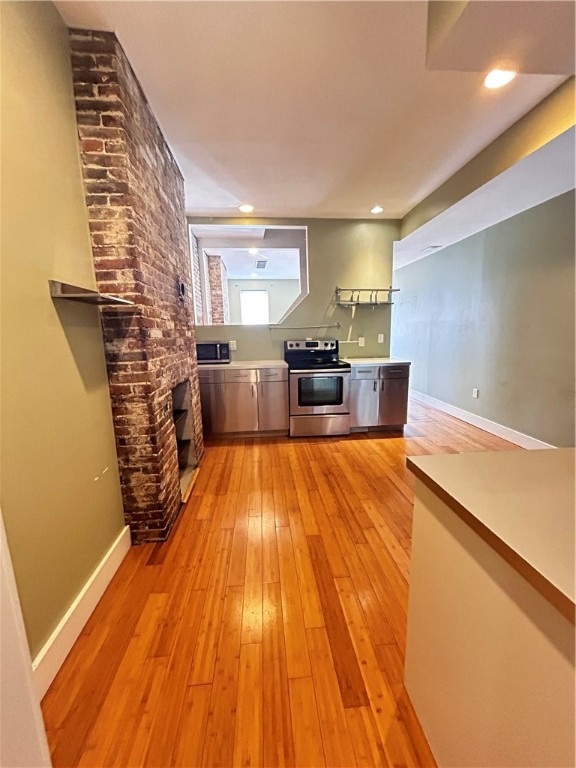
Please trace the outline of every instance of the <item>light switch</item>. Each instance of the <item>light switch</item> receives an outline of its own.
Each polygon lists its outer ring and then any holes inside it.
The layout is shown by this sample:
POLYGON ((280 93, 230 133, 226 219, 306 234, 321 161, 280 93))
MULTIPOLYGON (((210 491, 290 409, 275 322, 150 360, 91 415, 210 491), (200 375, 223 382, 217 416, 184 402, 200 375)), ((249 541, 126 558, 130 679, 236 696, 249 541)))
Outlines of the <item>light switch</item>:
POLYGON ((365 345, 365 337, 363 336, 359 336, 358 339, 358 344, 360 347, 364 347, 365 345))

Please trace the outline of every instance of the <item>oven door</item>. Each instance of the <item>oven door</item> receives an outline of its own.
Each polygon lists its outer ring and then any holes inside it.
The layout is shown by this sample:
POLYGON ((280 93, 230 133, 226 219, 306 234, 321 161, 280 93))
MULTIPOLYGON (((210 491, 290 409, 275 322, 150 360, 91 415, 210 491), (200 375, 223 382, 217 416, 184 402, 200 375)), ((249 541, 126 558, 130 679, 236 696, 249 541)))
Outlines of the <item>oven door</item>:
POLYGON ((290 371, 290 416, 349 413, 350 371, 290 371))

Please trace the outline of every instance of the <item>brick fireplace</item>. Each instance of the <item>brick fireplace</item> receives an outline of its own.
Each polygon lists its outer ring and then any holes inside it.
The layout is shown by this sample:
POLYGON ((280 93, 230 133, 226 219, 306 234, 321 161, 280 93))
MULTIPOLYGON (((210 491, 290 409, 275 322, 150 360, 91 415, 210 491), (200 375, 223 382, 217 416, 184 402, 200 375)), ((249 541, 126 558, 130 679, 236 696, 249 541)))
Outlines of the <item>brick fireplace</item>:
POLYGON ((125 516, 135 542, 166 540, 180 509, 181 499, 178 448, 182 465, 182 436, 177 434, 174 414, 182 404, 173 402, 173 392, 180 392, 185 382, 188 402, 186 460, 191 467, 201 458, 203 446, 193 318, 192 277, 185 216, 183 179, 136 78, 114 34, 71 29, 70 38, 80 148, 96 278, 99 290, 132 300, 135 306, 102 309, 102 321, 125 516))

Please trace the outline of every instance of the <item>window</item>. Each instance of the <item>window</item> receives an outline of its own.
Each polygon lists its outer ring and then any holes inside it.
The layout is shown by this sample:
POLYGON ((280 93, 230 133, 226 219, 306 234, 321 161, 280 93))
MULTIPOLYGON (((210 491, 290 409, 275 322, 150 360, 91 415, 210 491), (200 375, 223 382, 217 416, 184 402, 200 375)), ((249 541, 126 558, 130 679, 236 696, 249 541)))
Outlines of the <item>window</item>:
POLYGON ((241 321, 243 325, 269 324, 269 305, 268 292, 265 290, 241 290, 240 295, 241 321))

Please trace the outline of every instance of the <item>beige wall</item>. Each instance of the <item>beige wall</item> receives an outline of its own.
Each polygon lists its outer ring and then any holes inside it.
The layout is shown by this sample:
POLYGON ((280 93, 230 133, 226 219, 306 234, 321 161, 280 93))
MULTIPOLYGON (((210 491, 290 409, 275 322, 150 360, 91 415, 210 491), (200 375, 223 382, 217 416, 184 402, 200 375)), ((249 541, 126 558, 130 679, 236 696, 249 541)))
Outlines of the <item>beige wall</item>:
POLYGON ((402 219, 401 234, 403 238, 500 174, 571 128, 576 122, 575 100, 576 86, 575 78, 571 77, 527 114, 519 120, 443 184, 417 205, 402 219))
POLYGON ((574 292, 574 191, 553 199, 395 272, 395 283, 400 289, 394 310, 392 354, 412 359, 411 386, 421 392, 555 446, 574 446, 575 297, 574 292), (479 399, 472 398, 473 387, 479 388, 479 399))
POLYGON ((67 31, 53 5, 45 2, 3 2, 1 31, 2 119, 1 150, 2 167, 1 400, 1 433, 2 509, 32 655, 36 655, 123 527, 122 511, 99 314, 96 307, 72 302, 52 302, 47 281, 52 278, 89 287, 95 287, 78 151, 67 31))
POLYGON ((399 221, 334 220, 314 219, 309 220, 263 219, 246 220, 232 219, 194 219, 199 223, 235 223, 300 225, 308 227, 308 252, 309 294, 284 321, 281 328, 270 329, 266 326, 196 327, 197 339, 237 340, 237 351, 231 354, 234 360, 268 359, 283 359, 283 340, 313 336, 338 338, 341 342, 341 355, 355 357, 385 356, 389 353, 390 339, 390 321, 393 307, 358 307, 353 317, 352 310, 335 305, 334 294, 336 286, 347 288, 379 288, 391 286, 392 277, 392 244, 399 236, 399 221), (316 329, 310 326, 338 323, 342 328, 316 329), (359 348, 357 344, 345 342, 358 340, 358 336, 365 336, 365 348, 359 348), (377 344, 378 333, 384 334, 384 344, 377 344))

